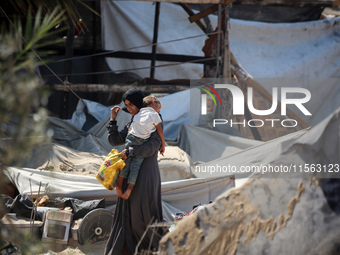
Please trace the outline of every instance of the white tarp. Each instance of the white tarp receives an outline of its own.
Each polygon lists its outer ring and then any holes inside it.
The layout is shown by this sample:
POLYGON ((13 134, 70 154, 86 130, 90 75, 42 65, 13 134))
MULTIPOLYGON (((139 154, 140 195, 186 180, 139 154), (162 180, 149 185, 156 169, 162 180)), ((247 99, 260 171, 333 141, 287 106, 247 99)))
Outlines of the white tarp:
MULTIPOLYGON (((191 139, 187 132, 179 132, 184 136, 178 138, 185 144, 190 140, 189 144, 195 160, 204 159, 206 163, 194 166, 193 173, 197 178, 192 178, 167 182, 162 182, 162 193, 163 201, 180 211, 188 212, 194 204, 200 203, 204 204, 213 199, 225 190, 235 186, 235 182, 229 177, 234 173, 237 179, 251 176, 251 172, 240 174, 232 172, 219 172, 196 171, 196 167, 201 167, 215 165, 226 166, 230 164, 237 166, 244 165, 277 164, 273 160, 286 157, 287 150, 291 152, 288 156, 295 155, 298 160, 300 155, 294 154, 294 146, 304 146, 307 152, 311 150, 319 151, 322 160, 339 157, 339 115, 340 108, 318 125, 309 130, 302 130, 268 142, 258 142, 215 132, 195 127, 183 127, 191 130, 196 137, 191 139), (328 150, 320 151, 319 146, 325 147, 325 143, 328 150), (221 149, 221 154, 214 152, 221 149), (328 132, 329 136, 324 136, 328 132), (322 139, 328 137, 326 141, 322 139)), ((50 123, 55 133, 53 138, 61 145, 40 148, 37 152, 44 160, 52 163, 59 162, 69 166, 71 170, 86 168, 90 166, 99 167, 98 160, 107 153, 106 150, 112 148, 107 141, 107 120, 104 119, 87 132, 78 129, 67 122, 52 117, 50 123), (74 166, 76 162, 81 164, 74 166)), ((48 191, 49 195, 56 196, 74 197, 85 200, 91 200, 105 197, 109 203, 113 203, 115 199, 114 192, 110 192, 104 189, 94 177, 27 168, 24 164, 23 168, 9 167, 9 174, 13 182, 17 187, 20 193, 37 194, 40 181, 42 182, 42 192, 48 191)), ((120 123, 126 123, 129 115, 122 114, 120 123)), ((306 162, 313 162, 319 158, 315 156, 311 159, 306 157, 306 162)), ((40 158, 34 157, 35 164, 40 158)), ((49 164, 43 166, 48 170, 49 164)))
POLYGON ((102 119, 110 114, 110 108, 89 100, 83 99, 78 102, 76 109, 73 114, 71 119, 65 121, 72 123, 72 126, 73 125, 79 129, 83 129, 82 128, 86 121, 86 115, 84 111, 86 107, 88 114, 92 115, 97 121, 101 121, 102 119))
POLYGON ((334 18, 321 20, 305 22, 287 23, 270 23, 236 20, 231 20, 230 37, 230 48, 238 62, 255 78, 339 78, 340 60, 340 18, 334 18))
MULTIPOLYGON (((253 172, 242 172, 243 169, 247 169, 248 166, 252 167, 259 166, 268 166, 272 161, 274 159, 280 156, 284 151, 286 144, 290 144, 304 134, 308 133, 308 129, 295 132, 276 139, 261 143, 225 157, 220 158, 201 164, 195 166, 195 169, 193 169, 193 174, 198 177, 203 178, 207 178, 212 175, 216 177, 224 176, 228 174, 234 174, 238 178, 242 178, 249 177, 253 172), (224 165, 229 167, 227 168, 223 169, 224 165), (234 168, 237 171, 233 171, 234 168), (222 168, 222 171, 219 170, 222 168)), ((205 153, 209 153, 206 150, 205 153)))
MULTIPOLYGON (((339 130, 335 128, 328 130, 327 121, 321 121, 339 107, 340 86, 337 77, 340 70, 339 55, 340 50, 339 37, 339 18, 312 22, 285 24, 268 24, 231 20, 230 46, 237 60, 251 75, 260 80, 263 86, 270 90, 274 83, 259 78, 275 78, 275 87, 288 86, 283 78, 301 78, 299 82, 289 82, 293 86, 300 86, 310 89, 313 99, 307 107, 314 114, 305 121, 315 126, 320 123, 317 128, 302 131, 265 143, 230 136, 192 126, 186 125, 178 132, 183 124, 197 125, 199 121, 200 108, 199 97, 190 93, 200 93, 197 89, 184 91, 160 98, 163 105, 162 114, 164 121, 166 138, 175 139, 190 152, 194 161, 206 162, 200 166, 218 163, 223 166, 231 163, 236 165, 247 164, 257 165, 271 163, 271 159, 277 158, 296 146, 304 145, 307 151, 312 147, 326 142, 331 145, 326 153, 339 153, 339 130), (318 135, 327 132, 335 133, 332 140, 324 141, 318 135), (191 99, 197 100, 193 109, 191 99), (201 150, 205 145, 209 151, 201 150), (297 144, 291 141, 298 138, 297 144), (323 78, 325 82, 320 82, 319 78, 323 78), (321 141, 311 142, 317 138, 321 141)), ((87 131, 81 129, 85 122, 84 105, 80 103, 72 119, 67 121, 51 117, 50 124, 54 132, 53 138, 56 143, 71 148, 66 153, 52 150, 57 160, 81 156, 82 152, 91 153, 98 158, 108 153, 112 148, 107 139, 107 128, 110 107, 99 106, 95 103, 85 100, 88 113, 100 122, 87 131)), ((150 43, 152 38, 153 12, 152 3, 139 3, 102 1, 104 41, 106 49, 114 49, 119 50, 150 43), (143 5, 142 11, 136 7, 143 5)), ((27 168, 10 168, 11 175, 20 192, 31 192, 29 180, 35 180, 35 193, 41 180, 45 186, 48 182, 54 194, 91 199, 97 197, 108 196, 109 200, 113 198, 112 193, 104 190, 94 177, 56 173, 27 168)), ((195 202, 206 203, 220 192, 234 184, 229 178, 229 174, 219 174, 194 173, 198 178, 161 184, 164 201, 180 210, 188 211, 195 202), (216 179, 205 179, 212 177, 216 179)), ((171 40, 201 34, 194 25, 186 21, 181 23, 179 16, 186 20, 187 16, 179 6, 161 3, 161 21, 159 41, 171 40), (177 21, 180 25, 174 25, 173 17, 176 13, 177 21), (173 11, 165 11, 165 7, 173 11)), ((187 44, 183 41, 177 42, 173 48, 165 45, 162 50, 160 45, 157 52, 194 55, 202 55, 201 49, 205 38, 199 38, 196 43, 191 42, 187 44)), ((182 65, 177 68, 167 68, 160 72, 156 72, 156 78, 164 79, 183 78, 199 78, 202 69, 196 69, 201 65, 195 65, 193 69, 185 69, 182 65)), ((110 59, 109 64, 113 70, 142 65, 140 61, 134 64, 129 60, 110 59)), ((130 120, 130 115, 121 112, 117 118, 120 129, 130 120)), ((145 74, 139 73, 142 77, 148 76, 149 70, 145 74)), ((149 61, 144 61, 148 67, 149 61)))
POLYGON ((180 221, 172 231, 162 238, 160 248, 160 254, 305 254, 338 254, 340 217, 339 216, 339 193, 338 193, 340 173, 340 107, 317 125, 306 132, 297 132, 296 136, 289 139, 280 138, 280 142, 275 140, 265 143, 266 148, 260 145, 255 151, 251 148, 231 158, 225 158, 218 161, 222 166, 231 163, 255 164, 259 163, 275 165, 293 165, 290 172, 279 171, 273 174, 255 174, 241 187, 229 190, 217 198, 211 206, 207 206, 185 219, 180 221))
MULTIPOLYGON (((238 62, 252 76, 272 94, 272 87, 302 87, 311 91, 312 97, 307 106, 313 116, 304 116, 297 108, 289 108, 310 125, 315 125, 340 106, 340 84, 339 80, 340 66, 340 18, 333 18, 306 22, 284 23, 268 23, 231 19, 229 34, 230 48, 238 62)), ((151 44, 153 35, 154 9, 154 4, 149 2, 117 1, 101 1, 103 41, 105 50, 123 50, 127 48, 151 44)), ((161 3, 158 43, 204 34, 197 25, 188 21, 188 16, 182 7, 169 3, 161 3)), ((207 37, 202 37, 157 45, 157 53, 180 54, 202 56, 202 48, 207 37)), ((182 78, 199 79, 203 72, 203 65, 180 65, 156 69, 155 79, 165 80, 182 78)), ((110 58, 106 59, 112 70, 138 68, 151 66, 149 61, 110 58)), ((133 70, 143 78, 149 77, 150 69, 133 70)), ((171 108, 186 108, 185 102, 177 100, 176 105, 172 104, 171 108)), ((151 46, 135 50, 138 51, 151 52, 151 46)), ((208 15, 215 27, 217 18, 213 15, 208 15)), ((171 135, 170 139, 174 139, 174 132, 171 131, 171 135)), ((172 112, 173 119, 177 117, 172 112)))
MULTIPOLYGON (((6 173, 18 189, 20 194, 26 193, 30 195, 38 195, 40 183, 41 183, 40 194, 48 194, 50 198, 61 197, 71 197, 86 201, 105 198, 107 206, 114 204, 117 198, 116 192, 107 190, 101 185, 95 177, 61 173, 49 171, 26 168, 22 168, 10 167, 6 173)), ((194 178, 182 180, 166 182, 162 182, 162 200, 171 206, 168 210, 172 211, 173 215, 177 212, 190 212, 193 205, 201 203, 208 204, 210 200, 214 200, 218 195, 235 186, 234 181, 227 176, 220 178, 214 178, 208 179, 194 178)))
MULTIPOLYGON (((176 139, 177 137, 178 131, 182 124, 199 125, 200 112, 198 108, 200 103, 199 90, 195 89, 196 90, 186 90, 175 93, 159 98, 162 104, 162 108, 161 113, 163 118, 165 139, 176 139), (193 104, 197 105, 195 111, 190 111, 193 104)), ((86 132, 82 131, 82 128, 86 121, 86 115, 84 112, 86 106, 88 114, 92 115, 97 120, 100 122, 90 129, 87 133, 103 138, 107 135, 107 131, 104 127, 108 124, 110 117, 110 110, 113 106, 106 107, 94 101, 84 100, 79 100, 77 107, 70 120, 61 120, 57 118, 50 118, 51 125, 59 127, 55 130, 54 137, 57 140, 68 140, 67 136, 76 136, 80 134, 85 136, 86 132), (63 131, 63 126, 68 127, 63 131)), ((130 122, 131 115, 121 110, 117 118, 119 128, 122 129, 126 123, 130 122)), ((125 105, 121 102, 119 105, 122 107, 125 105)), ((106 148, 110 147, 107 142, 106 148)))
POLYGON ((178 146, 190 154, 191 158, 193 162, 209 162, 219 158, 223 158, 231 155, 239 153, 249 148, 252 148, 259 145, 264 144, 263 142, 244 138, 232 135, 226 134, 203 128, 195 126, 185 124, 181 126, 178 137, 178 146))
MULTIPOLYGON (((103 47, 105 50, 146 52, 151 54, 152 48, 155 4, 151 2, 121 1, 101 1, 102 29, 103 47), (143 46, 148 45, 147 47, 132 49, 135 47, 143 46)), ((157 53, 178 54, 201 56, 203 57, 203 52, 199 50, 203 47, 205 37, 204 36, 187 40, 174 41, 179 39, 202 35, 202 33, 197 27, 197 25, 188 21, 188 16, 181 6, 167 3, 161 3, 159 23, 158 43, 170 41, 174 42, 163 44, 157 44, 157 53)), ((155 69, 155 78, 163 80, 182 78, 199 77, 202 73, 202 65, 196 64, 184 64, 172 66, 172 62, 170 66, 155 69)), ((106 60, 112 70, 130 70, 144 78, 150 76, 150 61, 142 60, 117 59, 111 58, 106 60)), ((155 65, 164 65, 170 63, 157 61, 155 65)))
MULTIPOLYGON (((339 77, 340 59, 340 18, 335 18, 306 22, 284 23, 268 23, 231 19, 229 35, 230 47, 238 62, 255 78, 332 78, 339 77)), ((132 47, 152 44, 155 7, 154 3, 148 2, 122 1, 101 1, 102 29, 104 48, 108 50, 122 50, 132 47)), ((204 34, 195 23, 189 22, 187 13, 180 6, 169 3, 161 3, 159 26, 158 43, 204 34)), ((158 44, 156 53, 179 54, 203 56, 202 48, 207 37, 197 37, 197 38, 164 44, 158 44)), ((155 78, 163 80, 181 78, 199 79, 203 72, 203 65, 193 65, 187 68, 183 65, 162 68, 155 72, 155 78)), ((150 66, 150 61, 118 59, 108 58, 108 63, 112 70, 137 68, 150 66)), ((143 77, 149 77, 149 69, 133 71, 143 77)), ((134 51, 151 52, 151 46, 140 49, 130 49, 134 51)), ((216 27, 217 16, 209 14, 212 24, 216 27)))

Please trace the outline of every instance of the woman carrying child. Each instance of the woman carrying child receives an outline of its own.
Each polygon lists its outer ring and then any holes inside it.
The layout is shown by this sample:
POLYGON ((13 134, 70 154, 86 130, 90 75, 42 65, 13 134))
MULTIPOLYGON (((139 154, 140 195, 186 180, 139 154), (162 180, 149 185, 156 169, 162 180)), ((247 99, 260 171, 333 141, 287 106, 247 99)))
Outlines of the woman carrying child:
MULTIPOLYGON (((140 167, 138 175, 132 191, 129 195, 128 199, 118 198, 114 215, 113 228, 105 249, 105 254, 111 255, 116 254, 134 254, 137 244, 142 237, 148 225, 154 222, 161 222, 163 219, 161 197, 161 183, 158 162, 157 160, 158 152, 162 145, 162 140, 157 131, 154 131, 147 140, 140 145, 133 145, 122 151, 123 158, 132 157, 143 157, 144 159, 140 167)), ((123 102, 125 103, 127 110, 132 116, 132 120, 120 132, 118 129, 116 119, 119 109, 114 107, 111 110, 111 118, 109 126, 109 130, 108 139, 111 145, 115 146, 124 144, 131 124, 135 115, 139 112, 143 105, 143 95, 141 91, 134 89, 129 89, 123 96, 123 102)), ((145 236, 139 246, 140 250, 148 250, 150 242, 152 248, 157 250, 160 237, 157 234, 152 237, 152 231, 149 231, 145 236)), ((122 185, 122 192, 125 192, 128 186, 128 179, 124 178, 122 185)))

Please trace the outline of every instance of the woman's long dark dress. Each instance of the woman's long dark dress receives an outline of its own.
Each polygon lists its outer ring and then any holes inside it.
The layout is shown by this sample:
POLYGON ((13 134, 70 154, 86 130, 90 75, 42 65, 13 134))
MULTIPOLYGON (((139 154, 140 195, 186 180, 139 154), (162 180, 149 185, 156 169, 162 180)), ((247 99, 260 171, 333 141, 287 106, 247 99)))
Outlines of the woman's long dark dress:
MULTIPOLYGON (((162 221, 161 184, 159 169, 157 160, 158 150, 161 144, 161 140, 157 132, 153 132, 148 141, 139 146, 135 146, 130 152, 130 156, 141 156, 145 158, 139 171, 137 180, 128 200, 118 198, 114 215, 113 228, 105 249, 105 254, 109 255, 134 254, 137 245, 148 226, 151 222, 162 221)), ((109 133, 108 137, 110 144, 114 146, 124 144, 128 130, 129 124, 119 133, 115 122, 109 129, 109 133)), ((148 231, 147 235, 143 239, 143 243, 139 246, 140 250, 147 250, 149 246, 152 232, 148 231)), ((156 234, 153 238, 151 247, 157 250, 159 239, 156 234)), ((127 186, 126 178, 124 182, 123 192, 127 186)))

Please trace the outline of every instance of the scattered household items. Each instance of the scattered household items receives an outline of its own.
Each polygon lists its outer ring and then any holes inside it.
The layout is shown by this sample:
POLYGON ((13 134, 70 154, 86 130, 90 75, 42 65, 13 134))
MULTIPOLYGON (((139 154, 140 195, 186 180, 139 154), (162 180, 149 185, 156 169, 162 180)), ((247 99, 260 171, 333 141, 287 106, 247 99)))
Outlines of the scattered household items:
POLYGON ((112 149, 101 166, 96 176, 97 179, 105 188, 109 190, 113 190, 116 186, 116 185, 120 171, 124 168, 125 164, 124 160, 123 160, 120 152, 114 149, 112 149))
POLYGON ((48 196, 46 195, 45 195, 41 197, 38 197, 34 203, 35 204, 38 206, 46 206, 49 202, 50 201, 48 196))
POLYGON ((14 230, 15 229, 18 233, 27 234, 34 234, 38 235, 41 234, 40 229, 43 225, 44 222, 39 220, 31 220, 29 217, 27 218, 20 216, 15 213, 7 213, 1 220, 2 224, 10 229, 14 230))
MULTIPOLYGON (((26 193, 30 193, 30 185, 26 183, 29 179, 44 183, 48 182, 50 188, 48 193, 51 198, 57 196, 64 197, 75 197, 80 200, 87 201, 102 199, 104 198, 106 204, 105 208, 114 211, 109 207, 115 204, 117 197, 116 192, 105 189, 94 176, 86 176, 54 172, 44 171, 34 169, 9 167, 6 173, 10 176, 21 194, 26 193)), ((215 198, 223 192, 235 186, 235 179, 228 176, 219 177, 214 179, 215 175, 210 175, 206 178, 193 178, 174 181, 162 182, 162 193, 163 205, 164 217, 171 221, 172 215, 179 211, 190 211, 193 204, 197 204, 202 201, 208 201, 215 198)), ((39 186, 32 181, 32 185, 33 195, 35 190, 38 190, 39 186)), ((53 200, 49 202, 53 204, 53 200)), ((55 207, 60 208, 56 204, 55 207)))
MULTIPOLYGON (((83 245, 83 244, 106 240, 109 236, 111 230, 113 218, 113 213, 105 208, 105 199, 84 201, 73 198, 65 198, 59 197, 51 199, 46 195, 33 201, 29 194, 21 194, 14 198, 2 194, 2 196, 8 211, 1 220, 1 225, 7 229, 7 232, 14 231, 25 234, 34 234, 45 243, 50 243, 61 247, 66 246, 71 238, 83 245), (32 206, 42 202, 47 206, 32 206)), ((0 254, 16 254, 20 248, 14 247, 10 240, 6 240, 6 242, 0 243, 0 254)))
MULTIPOLYGON (((198 204, 193 206, 193 209, 188 213, 181 212, 177 212, 175 216, 174 221, 177 222, 187 217, 200 210, 204 208, 204 204, 202 207, 201 203, 198 204)), ((209 205, 213 202, 210 200, 208 205, 209 205)))
POLYGON ((80 221, 77 233, 77 239, 80 244, 83 245, 87 243, 92 243, 108 239, 111 232, 113 220, 113 213, 108 210, 104 209, 96 209, 85 215, 85 217, 80 221))
POLYGON ((69 239, 69 236, 70 228, 73 217, 72 213, 69 211, 62 211, 48 210, 45 217, 45 222, 43 230, 42 239, 43 242, 52 242, 62 244, 67 244, 69 239))
MULTIPOLYGON (((266 150, 266 157, 261 157, 264 164, 264 158, 269 158, 271 165, 279 165, 289 161, 294 165, 306 166, 306 170, 299 170, 288 173, 284 172, 273 174, 254 173, 242 186, 223 193, 214 200, 213 206, 209 206, 178 222, 175 228, 160 240, 160 254, 198 254, 203 252, 207 254, 301 254, 338 254, 340 217, 339 203, 340 199, 338 190, 340 186, 339 172, 325 171, 318 173, 308 167, 313 162, 339 169, 339 148, 338 143, 326 141, 339 141, 340 107, 336 112, 317 125, 298 137, 284 143, 280 148, 280 153, 269 157, 266 150), (321 153, 328 157, 319 157, 321 153)), ((239 153, 243 166, 249 161, 253 162, 254 158, 239 153)))
POLYGON ((148 241, 150 245, 153 241, 155 237, 156 238, 160 237, 165 233, 173 226, 176 224, 173 222, 168 222, 164 220, 161 222, 156 222, 152 224, 149 224, 144 232, 143 236, 142 236, 137 245, 135 249, 135 253, 133 254, 158 254, 157 250, 151 249, 151 244, 148 249, 149 250, 141 250, 140 249, 142 243, 145 242, 145 238, 147 235, 147 233, 151 231, 152 232, 151 239, 148 241), (138 252, 139 250, 141 251, 139 252, 138 252))
POLYGON ((182 212, 178 212, 177 214, 176 212, 175 219, 173 220, 177 221, 181 220, 181 218, 182 220, 185 214, 182 212))
POLYGON ((9 254, 14 255, 21 254, 21 250, 19 246, 14 243, 3 240, 1 240, 0 243, 0 253, 1 255, 5 255, 9 254))
POLYGON ((55 201, 58 201, 59 208, 62 208, 69 207, 72 209, 73 213, 73 220, 77 220, 84 217, 87 214, 91 211, 100 208, 105 208, 105 199, 92 200, 88 201, 83 201, 78 199, 72 198, 60 198, 60 197, 55 199, 55 201))
MULTIPOLYGON (((30 196, 26 193, 24 194, 20 194, 14 198, 14 199, 8 196, 4 195, 2 195, 2 199, 3 199, 8 212, 10 213, 14 213, 18 216, 25 217, 30 219, 32 216, 32 212, 34 205, 33 201, 30 196)), ((42 220, 43 216, 42 212, 37 212, 34 218, 36 220, 42 220)))

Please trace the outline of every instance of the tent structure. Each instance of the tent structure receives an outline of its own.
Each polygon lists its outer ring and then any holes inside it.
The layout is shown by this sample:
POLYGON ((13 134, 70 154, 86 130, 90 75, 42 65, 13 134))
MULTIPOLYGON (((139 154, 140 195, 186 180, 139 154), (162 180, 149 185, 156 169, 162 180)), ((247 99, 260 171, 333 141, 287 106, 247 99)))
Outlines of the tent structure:
POLYGON ((175 229, 166 235, 161 241, 160 254, 247 254, 252 253, 259 254, 267 252, 271 254, 305 253, 316 254, 337 254, 339 242, 337 237, 339 233, 339 194, 334 192, 339 191, 339 152, 340 139, 339 135, 340 107, 338 109, 313 128, 288 139, 282 138, 267 144, 253 147, 240 153, 208 163, 212 165, 218 164, 222 166, 232 162, 236 167, 238 171, 242 172, 242 166, 261 166, 264 171, 254 172, 252 177, 243 186, 228 191, 218 197, 212 205, 205 206, 193 215, 179 222, 175 229), (293 166, 290 172, 274 171, 263 167, 268 166, 293 166), (322 164, 323 170, 317 172, 311 168, 312 165, 322 164))
MULTIPOLYGON (((207 204, 211 199, 215 202, 180 222, 161 242, 161 254, 204 254, 208 253, 223 254, 227 251, 231 254, 260 253, 306 253, 314 243, 318 243, 317 252, 338 243, 339 210, 336 205, 340 198, 333 193, 338 187, 335 181, 335 189, 329 189, 329 180, 339 177, 338 169, 340 160, 339 114, 340 100, 339 73, 340 69, 339 18, 297 23, 270 24, 230 19, 229 44, 232 53, 230 59, 230 71, 248 86, 260 84, 264 90, 257 90, 263 100, 271 100, 264 95, 272 92, 271 87, 305 87, 311 92, 313 98, 305 105, 313 114, 307 117, 294 107, 288 109, 311 128, 289 129, 284 135, 276 133, 270 136, 269 132, 260 133, 262 141, 254 140, 247 130, 230 127, 208 129, 202 122, 200 111, 200 91, 196 88, 190 88, 160 98, 165 127, 165 134, 171 153, 159 159, 162 173, 162 193, 164 214, 169 221, 173 220, 176 212, 189 212, 194 204, 207 204), (319 165, 324 172, 318 176, 310 176, 312 164, 319 165), (283 166, 288 172, 266 172, 270 167, 283 166), (298 242, 294 238, 293 231, 297 225, 301 226, 298 242), (193 241, 193 236, 201 238, 199 244, 193 241), (295 245, 286 245, 287 240, 295 245), (222 167, 231 166, 230 170, 222 167)), ((22 167, 9 167, 6 174, 20 192, 36 196, 40 188, 52 197, 63 196, 87 200, 106 198, 108 209, 113 210, 116 199, 115 193, 107 190, 93 177, 108 152, 112 149, 107 140, 107 129, 110 107, 84 99, 79 101, 71 119, 65 120, 50 116, 49 124, 54 133, 53 142, 34 149, 32 158, 24 163, 22 167)), ((142 40, 148 34, 148 42, 152 36, 144 25, 152 23, 153 15, 145 15, 152 3, 147 1, 136 4, 143 7, 143 22, 132 17, 141 17, 137 10, 124 1, 116 2, 102 1, 104 9, 103 26, 106 50, 134 47, 133 42, 142 40), (107 30, 114 27, 130 36, 118 38, 107 30), (111 15, 118 10, 121 16, 111 15)), ((188 69, 177 68, 177 74, 197 79, 203 71, 189 65, 188 69)), ((201 49, 204 45, 204 40, 200 39, 200 46, 194 49, 190 44, 180 43, 172 48, 179 51, 192 48, 192 54, 202 54, 201 49)), ((179 7, 164 3, 161 8, 167 8, 169 17, 177 16, 179 7)), ((117 70, 116 66, 128 66, 123 60, 111 60, 107 61, 112 70, 117 70)), ((130 120, 130 116, 122 112, 118 118, 119 128, 130 120)), ((179 28, 193 37, 200 34, 189 25, 179 28)), ((170 71, 162 73, 156 72, 155 77, 174 78, 170 71)), ((174 36, 167 32, 162 35, 165 41, 174 36)), ((203 3, 219 4, 220 1, 210 0, 203 3)), ((178 36, 176 27, 170 31, 178 36)), ((172 25, 164 20, 165 25, 172 25)))

